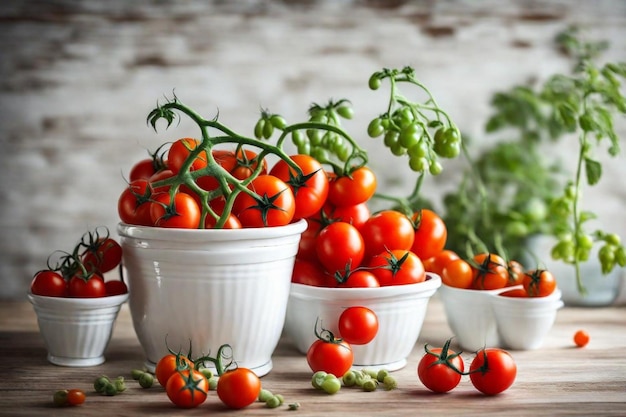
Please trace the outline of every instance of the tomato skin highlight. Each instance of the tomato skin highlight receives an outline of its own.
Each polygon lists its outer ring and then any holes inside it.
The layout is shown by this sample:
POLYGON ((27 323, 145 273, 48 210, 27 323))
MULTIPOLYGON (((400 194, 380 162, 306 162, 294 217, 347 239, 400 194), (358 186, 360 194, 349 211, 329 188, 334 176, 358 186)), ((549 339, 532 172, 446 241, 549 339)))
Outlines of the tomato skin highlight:
POLYGON ((31 283, 30 289, 32 293, 36 295, 56 297, 66 297, 68 294, 68 288, 67 283, 63 277, 57 272, 49 270, 43 270, 36 273, 31 283))
POLYGON ((508 389, 514 383, 517 372, 517 367, 513 358, 507 351, 497 348, 487 348, 479 350, 470 365, 470 380, 476 389, 486 395, 496 395, 508 389))
POLYGON ((241 409, 246 407, 255 402, 258 398, 261 388, 261 382, 258 376, 251 370, 247 368, 239 368, 223 373, 219 378, 217 388, 217 394, 221 401, 230 408, 235 409, 241 409))

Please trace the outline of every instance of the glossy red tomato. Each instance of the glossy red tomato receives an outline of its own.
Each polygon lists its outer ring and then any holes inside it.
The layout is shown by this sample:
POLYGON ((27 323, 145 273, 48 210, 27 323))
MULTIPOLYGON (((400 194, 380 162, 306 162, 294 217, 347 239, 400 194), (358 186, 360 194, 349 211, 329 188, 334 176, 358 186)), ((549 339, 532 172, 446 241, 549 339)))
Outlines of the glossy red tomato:
POLYGON ((110 280, 105 282, 105 291, 107 296, 126 294, 128 292, 128 288, 124 282, 120 280, 110 280))
POLYGON ((313 372, 323 371, 327 373, 332 374, 340 378, 353 366, 354 356, 351 346, 346 341, 335 339, 333 336, 332 340, 327 340, 317 339, 309 348, 307 352, 307 362, 313 372))
POLYGON ((505 287, 509 280, 508 271, 504 259, 498 255, 491 253, 481 253, 474 256, 473 260, 474 264, 473 269, 473 281, 472 288, 480 290, 488 290, 499 289, 505 287))
POLYGON ((243 192, 238 195, 233 206, 233 212, 239 219, 243 227, 266 227, 281 226, 289 224, 293 219, 295 211, 295 199, 293 193, 287 184, 278 178, 271 175, 260 175, 248 184, 248 188, 258 195, 256 197, 243 192))
POLYGON ((164 169, 157 172, 148 180, 152 190, 152 194, 168 192, 171 186, 160 183, 171 178, 175 175, 173 171, 169 169, 164 169))
POLYGON ((291 282, 295 283, 321 287, 327 286, 327 276, 319 263, 303 259, 296 259, 294 265, 291 282))
POLYGON ((36 273, 31 283, 30 289, 32 293, 36 295, 56 297, 66 297, 68 292, 67 284, 61 274, 51 270, 43 270, 36 273))
POLYGON ((415 226, 415 238, 411 250, 422 260, 430 258, 438 254, 444 249, 447 239, 447 229, 443 220, 434 212, 428 209, 423 209, 413 214, 413 219, 415 226))
POLYGON ((429 349, 427 345, 425 347, 425 353, 420 360, 417 369, 418 376, 421 382, 430 390, 434 392, 441 393, 448 392, 456 387, 460 382, 464 368, 464 363, 461 355, 450 348, 450 340, 447 340, 443 347, 429 349))
POLYGON ((355 288, 373 288, 380 287, 378 280, 375 275, 371 272, 366 270, 357 270, 355 271, 350 271, 347 277, 344 282, 336 284, 338 287, 355 288))
POLYGON ((294 215, 294 219, 306 218, 311 216, 320 210, 326 201, 329 187, 329 182, 325 172, 321 164, 315 159, 307 155, 294 155, 290 157, 302 171, 301 175, 297 173, 295 169, 289 166, 285 160, 279 160, 270 171, 270 175, 275 176, 288 184, 294 193, 296 206, 294 215))
POLYGON ((341 222, 336 222, 327 226, 321 230, 317 238, 316 245, 316 250, 317 256, 320 262, 329 273, 333 274, 337 271, 343 272, 358 267, 362 262, 365 248, 363 238, 357 229, 353 226, 347 223, 341 222))
POLYGON ((160 385, 165 387, 169 378, 177 372, 194 368, 194 364, 187 356, 180 354, 165 354, 157 363, 155 369, 155 375, 160 385))
POLYGON ((363 345, 369 343, 376 337, 379 327, 378 317, 374 311, 366 307, 360 306, 353 306, 345 309, 339 317, 338 324, 339 333, 343 340, 352 345, 363 345))
POLYGON ((467 289, 471 288, 473 281, 473 270, 470 264, 466 261, 462 259, 456 259, 447 263, 442 272, 441 277, 443 284, 456 288, 467 289))
POLYGON ((529 297, 544 297, 552 294, 555 290, 557 285, 555 277, 550 271, 539 269, 537 270, 532 270, 525 273, 522 279, 523 286, 529 297))
POLYGON ((152 221, 150 217, 150 199, 152 191, 147 180, 143 179, 132 181, 127 188, 123 191, 118 200, 118 214, 122 222, 134 225, 152 225, 152 221))
MULTIPOLYGON (((241 180, 247 179, 256 171, 261 163, 259 174, 263 175, 267 174, 267 162, 264 160, 259 160, 259 155, 254 151, 247 149, 240 149, 235 153, 233 153, 234 158, 234 164, 230 171, 233 176, 241 180)), ((222 161, 223 166, 226 167, 229 163, 222 161)))
POLYGON ((122 260, 122 247, 117 241, 110 237, 99 239, 87 248, 82 257, 83 264, 88 272, 96 272, 102 274, 110 271, 119 266, 122 260))
POLYGON ((444 249, 436 255, 423 261, 426 271, 434 273, 442 277, 444 267, 450 262, 457 259, 460 259, 460 256, 455 252, 451 250, 444 249))
POLYGON ((330 180, 329 187, 328 199, 334 206, 350 206, 360 204, 369 200, 375 193, 377 183, 375 175, 368 167, 362 167, 353 171, 350 175, 335 177, 330 180))
POLYGON ((217 388, 217 395, 224 404, 233 409, 241 409, 248 406, 257 400, 261 389, 261 382, 258 376, 251 370, 247 368, 238 368, 225 372, 219 378, 217 388))
POLYGON ((88 278, 84 278, 80 276, 73 276, 68 283, 68 297, 85 298, 93 298, 106 296, 106 287, 103 278, 97 275, 93 275, 88 278))
POLYGON ((162 193, 153 195, 153 200, 150 207, 150 213, 153 224, 159 227, 196 229, 199 227, 201 215, 199 207, 193 197, 185 193, 180 192, 175 194, 173 202, 171 202, 169 193, 162 193))
POLYGON ((506 390, 514 383, 517 372, 517 366, 512 356, 507 351, 497 348, 487 348, 478 351, 475 356, 470 365, 470 379, 475 388, 486 395, 496 395, 506 390))
POLYGON ((322 228, 320 222, 310 218, 307 219, 308 225, 306 230, 302 233, 297 254, 297 258, 298 258, 310 261, 318 262, 316 250, 316 244, 318 235, 322 228))
MULTIPOLYGON (((175 175, 179 172, 191 154, 201 143, 201 141, 193 138, 182 138, 173 142, 169 150, 167 159, 168 161, 168 167, 175 175)), ((206 151, 200 151, 200 153, 194 157, 193 161, 190 162, 189 169, 193 171, 201 169, 207 166, 208 158, 206 151)))
POLYGON ((355 205, 345 206, 335 206, 327 201, 322 209, 329 222, 340 221, 352 224, 354 226, 359 230, 369 218, 371 213, 367 203, 363 203, 355 205))
POLYGON ((371 272, 377 277, 380 286, 398 285, 418 283, 424 281, 426 277, 425 271, 421 260, 414 254, 407 250, 392 250, 383 252, 373 257, 368 266, 371 268, 371 272))
POLYGON ((365 258, 368 259, 371 257, 387 250, 409 250, 413 245, 415 234, 412 221, 404 214, 398 211, 392 210, 385 210, 374 214, 363 224, 359 230, 362 234, 365 245, 365 258))
POLYGON ((161 163, 157 159, 151 158, 145 158, 135 163, 132 167, 129 174, 129 181, 131 182, 136 180, 141 179, 147 180, 160 170, 164 168, 161 163))
POLYGON ((168 379, 165 387, 168 398, 178 407, 183 408, 194 408, 200 405, 206 400, 209 387, 206 377, 200 372, 194 369, 177 371, 168 379))
POLYGON ((519 262, 514 260, 510 260, 507 264, 507 267, 509 278, 507 285, 508 286, 522 285, 524 277, 524 269, 523 265, 519 262))

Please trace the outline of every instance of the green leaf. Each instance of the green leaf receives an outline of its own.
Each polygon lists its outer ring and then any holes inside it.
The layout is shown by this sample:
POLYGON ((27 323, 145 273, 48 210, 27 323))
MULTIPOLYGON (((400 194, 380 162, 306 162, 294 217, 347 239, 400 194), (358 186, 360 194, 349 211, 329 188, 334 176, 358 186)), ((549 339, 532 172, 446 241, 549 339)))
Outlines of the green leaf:
POLYGON ((602 167, 600 163, 590 158, 586 158, 584 159, 587 182, 590 185, 594 185, 599 182, 602 175, 602 167))
POLYGON ((576 110, 572 106, 568 104, 562 103, 557 106, 557 120, 560 121, 567 131, 571 132, 575 131, 578 125, 577 121, 577 117, 576 110))

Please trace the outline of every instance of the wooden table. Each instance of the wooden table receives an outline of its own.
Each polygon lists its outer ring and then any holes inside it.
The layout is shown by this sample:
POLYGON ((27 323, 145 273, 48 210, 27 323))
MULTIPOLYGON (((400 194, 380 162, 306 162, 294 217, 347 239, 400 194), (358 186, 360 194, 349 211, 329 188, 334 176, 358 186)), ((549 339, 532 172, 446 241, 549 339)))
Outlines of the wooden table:
MULTIPOLYGON (((477 392, 465 376, 456 389, 448 394, 436 395, 425 389, 417 377, 415 370, 425 343, 441 345, 450 335, 442 306, 436 297, 431 300, 420 338, 404 369, 394 372, 399 384, 398 390, 369 392, 344 387, 336 395, 327 395, 313 389, 310 384, 311 373, 303 356, 297 352, 287 336, 282 339, 274 355, 274 369, 262 379, 263 386, 276 393, 283 393, 287 403, 298 402, 301 406, 298 411, 287 411, 286 407, 269 409, 259 402, 242 411, 228 411, 214 393, 198 409, 182 410, 174 408, 157 382, 151 389, 142 389, 129 375, 131 369, 142 367, 144 358, 133 329, 128 306, 124 306, 117 321, 112 340, 107 350, 105 364, 90 368, 68 368, 51 365, 46 360, 46 350, 39 334, 34 311, 28 302, 0 302, 0 416, 173 416, 195 416, 222 413, 226 415, 296 415, 300 416, 341 415, 444 415, 448 416, 487 415, 574 415, 595 416, 626 415, 626 308, 620 307, 587 309, 567 307, 560 310, 554 327, 540 350, 512 352, 518 366, 517 380, 509 390, 499 396, 487 397, 477 392), (102 396, 93 391, 93 380, 103 374, 112 378, 122 375, 128 379, 126 392, 113 397, 102 396), (87 400, 82 406, 70 408, 54 407, 51 397, 56 389, 81 388, 87 392, 87 400), (592 340, 586 348, 575 348, 572 341, 573 333, 580 328, 588 329, 592 340)), ((463 354, 468 361, 472 354, 463 354)))

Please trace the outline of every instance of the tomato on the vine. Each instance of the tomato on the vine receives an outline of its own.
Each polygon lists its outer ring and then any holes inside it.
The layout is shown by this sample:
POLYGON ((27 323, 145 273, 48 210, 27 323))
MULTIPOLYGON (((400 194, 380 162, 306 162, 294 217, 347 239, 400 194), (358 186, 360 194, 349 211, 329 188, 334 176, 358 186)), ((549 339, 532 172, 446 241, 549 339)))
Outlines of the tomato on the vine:
POLYGON ((519 262, 514 260, 509 260, 507 263, 507 267, 509 278, 507 285, 510 286, 520 285, 523 284, 524 273, 524 269, 523 265, 519 262))
POLYGON ((425 344, 425 353, 419 361, 417 371, 419 379, 429 390, 439 393, 444 393, 453 389, 459 384, 464 368, 464 363, 461 355, 450 348, 450 339, 445 342, 443 347, 430 349, 425 344))
POLYGON ((349 271, 346 279, 342 282, 337 284, 338 287, 355 288, 373 288, 380 287, 380 283, 376 277, 371 271, 365 270, 360 270, 358 269, 353 271, 349 271))
POLYGON ((409 250, 413 245, 415 234, 412 221, 404 214, 395 210, 383 210, 373 215, 363 224, 359 230, 362 234, 365 245, 365 258, 367 259, 386 250, 409 250))
POLYGON ((289 224, 294 217, 295 207, 295 198, 289 186, 281 180, 274 176, 270 175, 260 175, 251 181, 247 188, 257 194, 258 197, 242 192, 236 197, 233 209, 234 214, 238 217, 243 227, 255 227, 280 226, 289 224))
POLYGON ((354 355, 350 344, 341 339, 336 339, 333 334, 326 330, 321 333, 328 332, 329 336, 325 339, 318 337, 309 348, 307 352, 307 362, 313 372, 323 371, 329 374, 332 374, 340 378, 352 367, 354 359, 354 355))
POLYGON ((99 239, 88 247, 87 248, 82 257, 82 262, 88 272, 92 272, 105 273, 110 271, 119 266, 122 260, 122 247, 117 241, 109 237, 99 239))
POLYGON ((155 369, 155 375, 160 385, 164 387, 166 386, 168 379, 178 371, 182 371, 190 369, 194 369, 195 365, 187 356, 180 354, 174 354, 170 353, 162 357, 157 363, 155 369))
POLYGON ((301 175, 284 160, 279 160, 270 171, 270 174, 280 179, 289 185, 292 190, 295 197, 295 208, 294 219, 306 218, 313 215, 320 210, 326 201, 328 193, 329 185, 328 179, 322 165, 315 159, 308 155, 294 155, 290 157, 302 172, 301 175))
POLYGON ((348 175, 340 176, 332 178, 329 184, 328 200, 335 206, 350 206, 366 202, 373 196, 377 185, 376 177, 372 170, 364 166, 353 171, 348 175))
MULTIPOLYGON (((186 161, 190 156, 190 154, 202 143, 198 140, 193 138, 182 138, 173 142, 169 150, 167 159, 168 163, 168 167, 175 175, 179 172, 186 161)), ((208 158, 206 151, 201 151, 194 159, 190 166, 190 170, 193 171, 201 169, 207 166, 208 158)))
POLYGON ((76 275, 71 278, 68 283, 68 297, 87 298, 93 298, 106 296, 106 287, 103 278, 100 276, 94 274, 88 277, 84 277, 76 275))
POLYGON ((228 370, 219 377, 217 387, 217 392, 218 396, 223 403, 229 407, 235 409, 240 409, 246 407, 256 401, 261 390, 261 382, 258 376, 251 370, 247 368, 237 368, 232 370, 228 370))
POLYGON ((333 274, 337 271, 343 271, 356 268, 360 265, 363 259, 365 248, 363 238, 357 229, 353 226, 347 223, 341 222, 336 222, 330 224, 320 231, 316 241, 316 252, 319 260, 329 273, 333 274))
POLYGON ((555 277, 550 271, 541 269, 527 271, 523 276, 522 281, 523 286, 529 297, 544 297, 552 294, 555 290, 557 285, 555 277))
POLYGON ((470 365, 470 379, 475 388, 486 395, 496 395, 508 389, 513 383, 516 377, 517 371, 517 366, 512 356, 507 351, 497 348, 488 348, 479 350, 470 365))
POLYGON ((352 345, 363 345, 372 341, 377 335, 379 327, 378 317, 374 311, 366 307, 360 306, 353 306, 345 309, 339 316, 338 324, 339 334, 344 340, 352 345))
POLYGON ((127 188, 123 191, 118 200, 118 214, 122 222, 129 224, 147 226, 152 225, 152 221, 150 217, 150 199, 152 192, 148 180, 144 179, 138 179, 130 183, 127 188))
POLYGON ((65 297, 68 293, 67 283, 61 274, 51 270, 43 270, 36 273, 31 283, 30 289, 32 293, 36 295, 56 297, 65 297))
POLYGON ((371 271, 377 278, 380 286, 399 285, 419 283, 424 281, 426 277, 425 271, 422 263, 418 256, 407 250, 389 250, 381 253, 373 257, 368 265, 371 269, 371 271))
POLYGON ((173 203, 170 199, 169 193, 161 193, 153 196, 153 200, 150 206, 150 213, 152 221, 155 226, 170 228, 179 228, 196 229, 199 227, 201 215, 199 207, 193 197, 183 192, 179 192, 174 195, 173 203))
MULTIPOLYGON (((233 167, 230 169, 230 173, 237 179, 244 180, 250 177, 261 163, 259 174, 264 176, 267 172, 267 162, 263 159, 261 161, 259 155, 255 152, 249 149, 240 148, 236 154, 232 152, 234 159, 233 167)), ((221 164, 225 164, 223 160, 221 164)))
POLYGON ((447 239, 447 228, 442 218, 430 209, 423 209, 413 214, 412 219, 415 225, 414 240, 411 251, 423 260, 435 256, 444 249, 447 239))
POLYGON ((162 168, 158 164, 157 160, 151 157, 143 159, 135 163, 131 168, 129 175, 129 181, 132 182, 140 179, 147 180, 162 168))
POLYGON ((187 369, 189 370, 177 371, 172 375, 168 379, 165 387, 168 398, 177 406, 181 408, 194 408, 200 405, 206 400, 209 389, 209 385, 205 376, 200 372, 194 369, 187 369))

